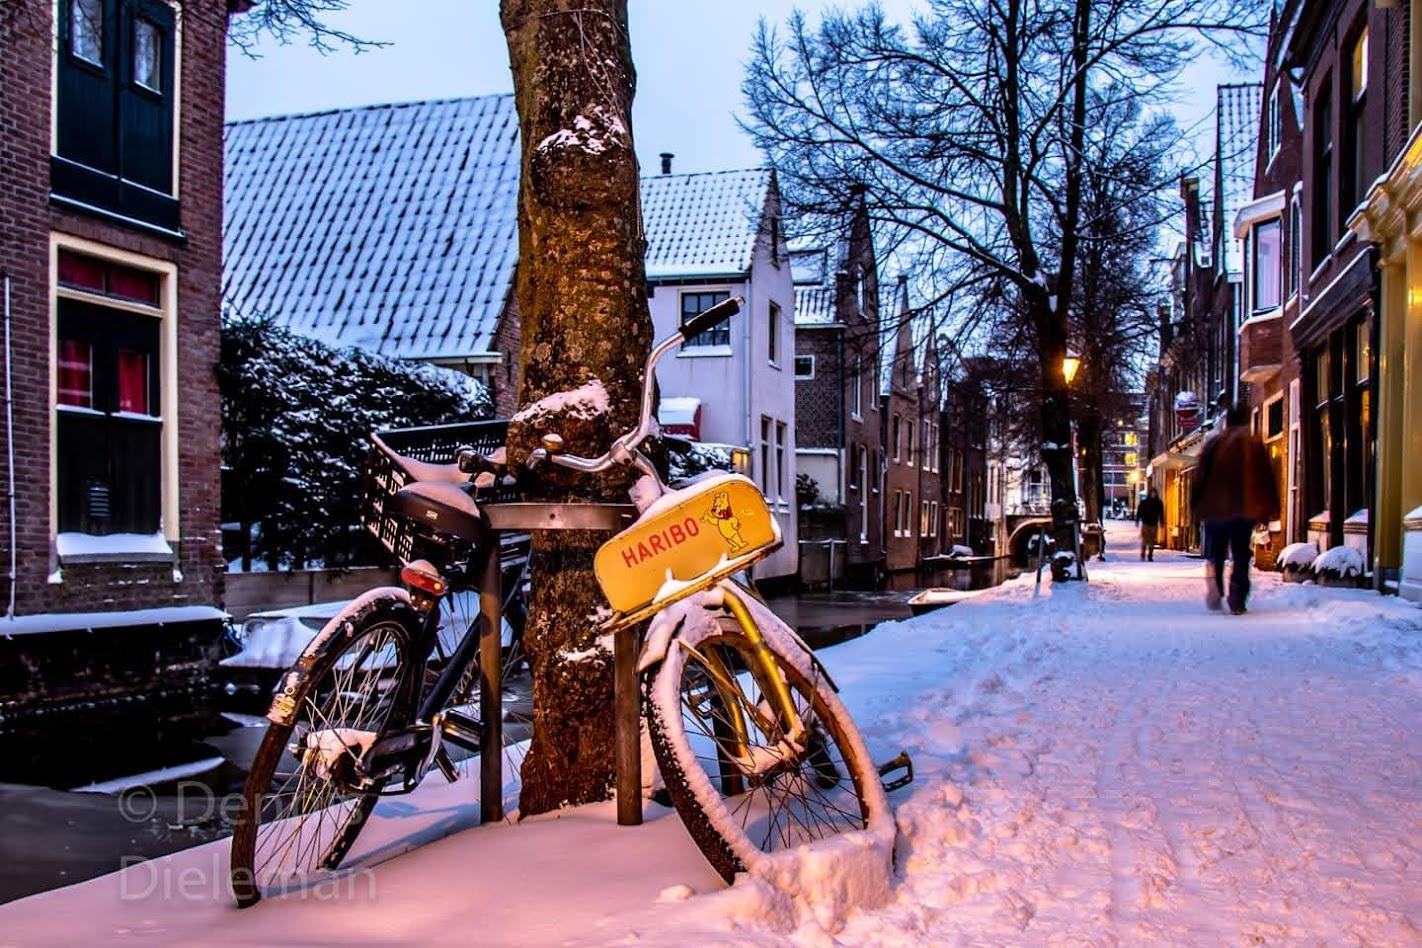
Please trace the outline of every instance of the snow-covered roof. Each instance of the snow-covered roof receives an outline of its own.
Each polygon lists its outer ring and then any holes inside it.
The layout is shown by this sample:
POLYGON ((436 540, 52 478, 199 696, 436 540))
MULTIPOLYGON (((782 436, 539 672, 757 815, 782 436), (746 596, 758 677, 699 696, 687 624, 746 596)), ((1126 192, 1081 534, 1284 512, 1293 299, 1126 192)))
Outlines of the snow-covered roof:
POLYGON ((834 288, 825 286, 796 286, 795 291, 794 316, 796 326, 829 326, 835 322, 835 307, 834 288))
POLYGON ((642 216, 647 239, 646 273, 649 280, 712 276, 739 276, 749 271, 769 196, 771 173, 765 169, 643 177, 642 182, 642 216))
POLYGON ((496 324, 508 295, 517 257, 518 124, 512 95, 375 106, 233 123, 226 128, 224 303, 244 315, 273 315, 292 330, 332 343, 408 358, 459 357, 491 352, 496 324))
MULTIPOLYGON (((226 129, 224 305, 243 315, 272 315, 291 330, 340 346, 354 346, 405 358, 459 358, 491 353, 498 319, 510 294, 518 252, 517 205, 520 169, 519 128, 512 95, 375 106, 232 123, 226 129)), ((753 170, 644 177, 642 198, 649 279, 723 278, 743 275, 750 267, 770 191, 771 171, 753 170)))
POLYGON ((1219 227, 1225 231, 1225 264, 1229 273, 1236 274, 1242 272, 1243 262, 1242 242, 1228 231, 1239 210, 1252 202, 1262 100, 1262 84, 1219 85, 1217 92, 1217 138, 1215 158, 1218 164, 1218 179, 1223 205, 1219 227))

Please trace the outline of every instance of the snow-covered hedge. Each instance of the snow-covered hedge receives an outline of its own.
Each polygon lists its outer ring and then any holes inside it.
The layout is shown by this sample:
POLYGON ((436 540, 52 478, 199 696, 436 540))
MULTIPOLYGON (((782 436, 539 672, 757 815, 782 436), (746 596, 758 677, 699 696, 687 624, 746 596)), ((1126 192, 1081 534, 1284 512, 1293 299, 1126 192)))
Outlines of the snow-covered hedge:
POLYGON ((1347 546, 1336 546, 1330 548, 1314 560, 1312 566, 1314 573, 1320 575, 1328 575, 1345 578, 1361 576, 1364 568, 1363 558, 1359 551, 1347 546))
POLYGON ((1311 542, 1297 542, 1285 546, 1278 556, 1277 563, 1280 569, 1290 567, 1309 568, 1320 555, 1316 545, 1311 542))
POLYGON ((273 568, 352 564, 369 545, 358 519, 370 430, 488 419, 493 412, 481 383, 456 371, 383 357, 360 350, 340 350, 272 325, 271 321, 238 319, 224 322, 218 376, 222 400, 223 522, 239 525, 238 537, 253 537, 253 548, 224 551, 229 560, 247 555, 273 568))

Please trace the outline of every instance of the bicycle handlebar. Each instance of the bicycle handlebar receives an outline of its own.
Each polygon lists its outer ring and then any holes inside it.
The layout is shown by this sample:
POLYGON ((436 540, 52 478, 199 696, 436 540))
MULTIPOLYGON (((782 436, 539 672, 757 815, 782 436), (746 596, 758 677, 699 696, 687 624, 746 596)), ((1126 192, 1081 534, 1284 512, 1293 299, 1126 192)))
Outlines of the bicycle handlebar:
POLYGON ((637 449, 653 432, 652 401, 655 383, 654 368, 658 360, 674 347, 682 344, 738 313, 745 303, 743 296, 735 296, 722 301, 692 317, 680 326, 677 333, 664 339, 654 347, 645 364, 643 390, 637 426, 631 431, 617 438, 605 454, 594 459, 559 453, 550 453, 544 446, 531 451, 526 466, 531 470, 549 459, 559 466, 587 473, 599 473, 619 464, 634 466, 646 473, 654 473, 652 465, 637 449))

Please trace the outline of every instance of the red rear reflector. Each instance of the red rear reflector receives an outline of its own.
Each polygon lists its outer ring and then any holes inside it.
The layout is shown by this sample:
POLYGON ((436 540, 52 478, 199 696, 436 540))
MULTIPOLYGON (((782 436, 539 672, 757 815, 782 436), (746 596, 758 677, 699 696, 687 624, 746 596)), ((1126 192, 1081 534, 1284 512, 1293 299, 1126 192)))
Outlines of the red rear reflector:
POLYGON ((415 561, 405 566, 401 572, 401 578, 404 583, 434 596, 441 596, 445 594, 448 588, 446 583, 430 564, 424 561, 415 561))

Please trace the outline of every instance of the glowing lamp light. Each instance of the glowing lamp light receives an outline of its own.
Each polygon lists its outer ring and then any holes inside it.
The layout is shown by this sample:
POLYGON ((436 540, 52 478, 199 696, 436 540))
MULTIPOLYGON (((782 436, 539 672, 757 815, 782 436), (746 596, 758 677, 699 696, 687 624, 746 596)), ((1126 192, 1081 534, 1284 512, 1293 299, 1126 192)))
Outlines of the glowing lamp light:
POLYGON ((1063 359, 1062 368, 1065 382, 1069 385, 1071 384, 1080 367, 1081 361, 1079 357, 1069 351, 1063 359))

